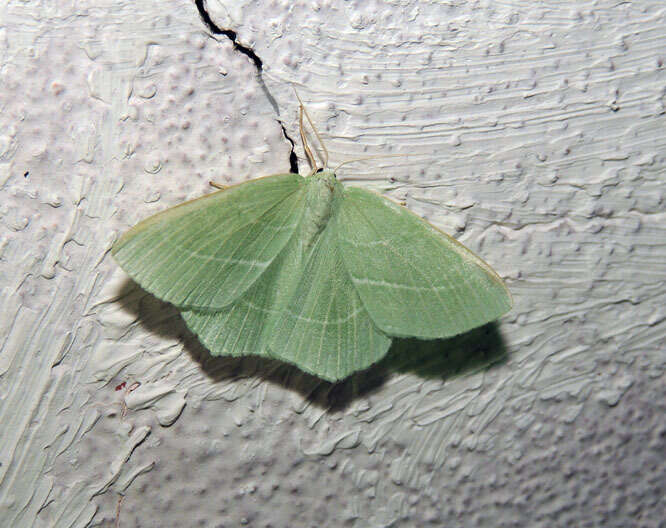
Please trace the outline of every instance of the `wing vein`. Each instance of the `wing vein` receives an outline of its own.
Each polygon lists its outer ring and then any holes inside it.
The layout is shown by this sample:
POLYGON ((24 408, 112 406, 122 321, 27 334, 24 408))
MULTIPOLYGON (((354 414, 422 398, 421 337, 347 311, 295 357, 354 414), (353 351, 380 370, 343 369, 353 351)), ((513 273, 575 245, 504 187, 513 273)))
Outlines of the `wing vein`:
MULTIPOLYGON (((416 274, 417 274, 428 284, 430 288, 433 288, 438 299, 442 307, 449 313, 450 308, 435 288, 433 282, 407 259, 393 249, 390 245, 383 244, 387 251, 386 256, 386 263, 390 268, 391 264, 387 252, 391 252, 397 259, 401 261, 416 274)), ((356 203, 352 202, 351 203, 357 210, 359 215, 363 217, 372 230, 379 239, 382 239, 380 232, 360 208, 356 203)), ((426 300, 421 291, 415 290, 419 293, 424 304, 427 304, 426 300)), ((415 286, 413 280, 412 281, 412 286, 415 286)), ((354 283, 354 278, 351 279, 354 283)))

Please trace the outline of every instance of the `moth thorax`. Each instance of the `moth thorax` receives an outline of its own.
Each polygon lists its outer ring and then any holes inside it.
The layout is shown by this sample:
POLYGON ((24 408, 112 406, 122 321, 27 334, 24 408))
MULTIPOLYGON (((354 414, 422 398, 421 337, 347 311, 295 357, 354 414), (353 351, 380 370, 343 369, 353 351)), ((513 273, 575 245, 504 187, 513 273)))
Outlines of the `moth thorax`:
POLYGON ((303 221, 304 236, 306 240, 306 244, 309 246, 314 239, 326 226, 331 216, 333 210, 335 194, 339 189, 340 185, 331 171, 325 171, 317 174, 310 176, 303 221))

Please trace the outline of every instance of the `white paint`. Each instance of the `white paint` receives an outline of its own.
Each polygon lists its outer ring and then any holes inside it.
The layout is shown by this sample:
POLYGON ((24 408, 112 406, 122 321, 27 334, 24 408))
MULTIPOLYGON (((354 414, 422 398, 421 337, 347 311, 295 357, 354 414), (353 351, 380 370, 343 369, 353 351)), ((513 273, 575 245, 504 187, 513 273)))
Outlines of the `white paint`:
POLYGON ((201 525, 350 526, 485 524, 628 526, 638 521, 655 527, 664 508, 664 320, 666 261, 664 198, 666 11, 659 2, 342 2, 210 2, 212 16, 252 48, 264 63, 263 79, 292 138, 298 138, 293 82, 319 126, 334 164, 347 159, 390 152, 410 155, 345 166, 340 176, 390 195, 474 249, 507 279, 517 306, 499 325, 510 357, 486 370, 468 360, 466 375, 451 378, 451 365, 494 336, 469 337, 440 362, 430 348, 433 376, 418 375, 408 363, 391 376, 379 366, 359 382, 366 392, 351 399, 352 385, 331 389, 294 370, 253 360, 213 359, 186 334, 175 310, 136 289, 109 258, 108 250, 117 234, 153 212, 209 191, 208 181, 229 182, 288 169, 288 146, 276 121, 276 110, 258 82, 253 64, 224 37, 209 40, 191 2, 102 2, 89 9, 68 2, 4 3, 0 8, 0 505, 3 521, 15 527, 113 525, 119 505, 121 526, 201 525))

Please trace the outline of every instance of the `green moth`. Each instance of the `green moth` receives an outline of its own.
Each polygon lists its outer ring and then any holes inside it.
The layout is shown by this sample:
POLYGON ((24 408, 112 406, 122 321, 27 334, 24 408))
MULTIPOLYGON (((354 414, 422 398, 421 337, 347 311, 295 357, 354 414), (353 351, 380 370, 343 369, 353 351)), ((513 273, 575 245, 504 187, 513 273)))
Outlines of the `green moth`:
POLYGON ((120 266, 147 291, 179 308, 185 323, 213 355, 255 355, 280 359, 328 381, 339 380, 380 360, 387 353, 392 337, 442 338, 457 335, 496 319, 511 308, 512 298, 500 277, 477 255, 405 208, 371 191, 342 185, 332 169, 318 169, 303 134, 301 106, 301 135, 314 172, 306 177, 295 174, 280 174, 251 180, 178 205, 146 219, 124 234, 111 250, 120 266))

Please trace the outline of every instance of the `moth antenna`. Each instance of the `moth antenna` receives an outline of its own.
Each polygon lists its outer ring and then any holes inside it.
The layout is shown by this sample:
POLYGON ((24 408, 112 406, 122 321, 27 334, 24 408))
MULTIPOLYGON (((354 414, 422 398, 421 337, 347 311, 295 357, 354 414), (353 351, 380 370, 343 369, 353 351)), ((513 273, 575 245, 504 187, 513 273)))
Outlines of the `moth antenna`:
POLYGON ((361 161, 386 158, 393 157, 399 157, 403 158, 409 156, 409 154, 388 154, 384 155, 376 155, 358 158, 350 159, 352 160, 347 160, 339 164, 335 167, 333 171, 334 173, 342 166, 347 164, 356 162, 361 161))
POLYGON ((304 108, 301 102, 299 109, 299 130, 305 153, 308 158, 309 162, 313 169, 313 173, 317 171, 318 169, 315 159, 311 150, 308 144, 303 125, 303 112, 304 108))
POLYGON ((305 106, 301 104, 304 112, 308 122, 310 125, 323 151, 324 155, 323 163, 324 167, 328 166, 329 153, 318 131, 310 117, 305 106))
MULTIPOLYGON (((301 133, 302 139, 304 136, 302 124, 302 114, 304 114, 318 141, 323 151, 324 155, 323 163, 324 167, 328 166, 329 153, 318 131, 309 115, 306 108, 297 92, 295 87, 293 87, 296 96, 299 102, 301 115, 300 117, 301 127, 301 133)), ((316 167, 316 163, 314 166, 316 167)))

